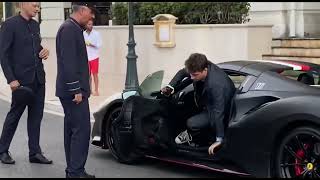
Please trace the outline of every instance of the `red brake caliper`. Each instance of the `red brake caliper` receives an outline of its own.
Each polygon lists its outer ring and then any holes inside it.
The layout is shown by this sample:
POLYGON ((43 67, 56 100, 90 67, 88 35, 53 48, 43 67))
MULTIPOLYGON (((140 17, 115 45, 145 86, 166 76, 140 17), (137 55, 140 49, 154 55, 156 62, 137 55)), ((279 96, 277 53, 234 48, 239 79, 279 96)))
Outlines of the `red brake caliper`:
MULTIPOLYGON (((295 170, 296 176, 300 176, 301 175, 303 171, 303 167, 302 167, 299 165, 301 162, 302 161, 296 158, 295 161, 295 170)), ((304 157, 304 153, 302 149, 299 149, 296 153, 299 158, 303 159, 304 157)))
MULTIPOLYGON (((299 164, 304 163, 300 160, 301 159, 304 159, 305 158, 305 154, 303 150, 304 149, 298 149, 296 153, 299 158, 301 158, 299 160, 297 157, 295 160, 295 170, 296 176, 300 176, 304 170, 302 166, 299 164)), ((305 149, 307 150, 309 147, 309 145, 308 144, 304 144, 305 149)))

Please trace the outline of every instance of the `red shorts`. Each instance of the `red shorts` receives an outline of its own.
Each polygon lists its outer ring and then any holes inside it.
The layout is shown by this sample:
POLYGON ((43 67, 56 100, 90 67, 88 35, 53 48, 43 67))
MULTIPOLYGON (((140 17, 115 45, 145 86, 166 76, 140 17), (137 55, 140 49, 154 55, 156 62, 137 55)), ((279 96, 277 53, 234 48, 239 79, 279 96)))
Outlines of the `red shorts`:
POLYGON ((96 58, 96 59, 89 61, 89 70, 90 74, 97 74, 98 73, 99 65, 99 58, 96 58))

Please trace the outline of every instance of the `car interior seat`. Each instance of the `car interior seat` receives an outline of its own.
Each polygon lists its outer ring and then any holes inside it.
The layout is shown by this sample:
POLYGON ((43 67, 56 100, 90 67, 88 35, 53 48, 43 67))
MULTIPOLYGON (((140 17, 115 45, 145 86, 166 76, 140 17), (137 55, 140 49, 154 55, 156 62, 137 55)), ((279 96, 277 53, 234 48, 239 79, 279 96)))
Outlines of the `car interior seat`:
POLYGON ((298 76, 297 81, 299 81, 305 84, 310 85, 315 85, 314 78, 313 76, 307 73, 302 73, 298 76))

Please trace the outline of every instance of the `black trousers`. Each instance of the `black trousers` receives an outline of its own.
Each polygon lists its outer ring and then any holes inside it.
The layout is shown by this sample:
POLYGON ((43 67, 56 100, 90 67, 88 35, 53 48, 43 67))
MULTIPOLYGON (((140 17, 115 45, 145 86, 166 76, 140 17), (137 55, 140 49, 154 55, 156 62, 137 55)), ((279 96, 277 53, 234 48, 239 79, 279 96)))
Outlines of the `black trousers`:
POLYGON ((36 77, 34 84, 29 84, 23 85, 32 89, 36 95, 32 102, 28 105, 20 104, 18 103, 12 98, 10 111, 8 113, 5 120, 0 140, 0 153, 8 151, 14 135, 18 125, 20 119, 27 105, 28 109, 27 128, 28 134, 29 157, 37 153, 41 153, 41 149, 39 144, 40 136, 40 129, 41 123, 43 116, 44 103, 45 95, 45 84, 39 84, 36 77))
POLYGON ((198 141, 201 138, 207 138, 201 140, 207 141, 205 140, 215 141, 216 138, 215 133, 215 122, 210 122, 209 116, 207 110, 204 110, 197 114, 191 117, 187 120, 187 124, 188 132, 190 133, 194 140, 198 141))
POLYGON ((88 99, 83 97, 83 101, 79 104, 77 104, 70 99, 66 98, 60 98, 61 103, 63 107, 65 116, 64 119, 64 144, 65 152, 67 167, 65 171, 71 177, 78 177, 82 175, 85 170, 85 166, 88 154, 91 127, 90 120, 90 113, 88 99))

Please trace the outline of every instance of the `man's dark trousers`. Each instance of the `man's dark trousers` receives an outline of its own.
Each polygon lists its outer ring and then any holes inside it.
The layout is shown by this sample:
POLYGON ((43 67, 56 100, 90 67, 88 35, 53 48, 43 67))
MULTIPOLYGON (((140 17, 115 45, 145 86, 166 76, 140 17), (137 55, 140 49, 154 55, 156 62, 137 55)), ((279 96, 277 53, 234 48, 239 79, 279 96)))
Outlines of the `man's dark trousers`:
MULTIPOLYGON (((40 84, 36 77, 33 84, 29 84, 23 85, 30 88, 35 92, 35 97, 33 101, 28 105, 28 109, 27 128, 29 139, 28 143, 29 147, 29 157, 37 153, 42 153, 39 143, 40 137, 40 130, 41 122, 43 117, 43 113, 45 94, 45 84, 40 84)), ((4 123, 2 132, 0 140, 0 153, 8 151, 12 140, 18 125, 20 119, 27 105, 18 103, 12 98, 11 106, 10 110, 7 115, 4 123)))
POLYGON ((90 121, 90 113, 88 99, 89 98, 83 97, 82 103, 77 104, 71 100, 74 98, 60 98, 61 103, 63 107, 65 115, 64 122, 64 141, 66 160, 67 165, 66 172, 71 177, 78 177, 84 174, 84 168, 87 158, 89 146, 91 126, 90 121))

